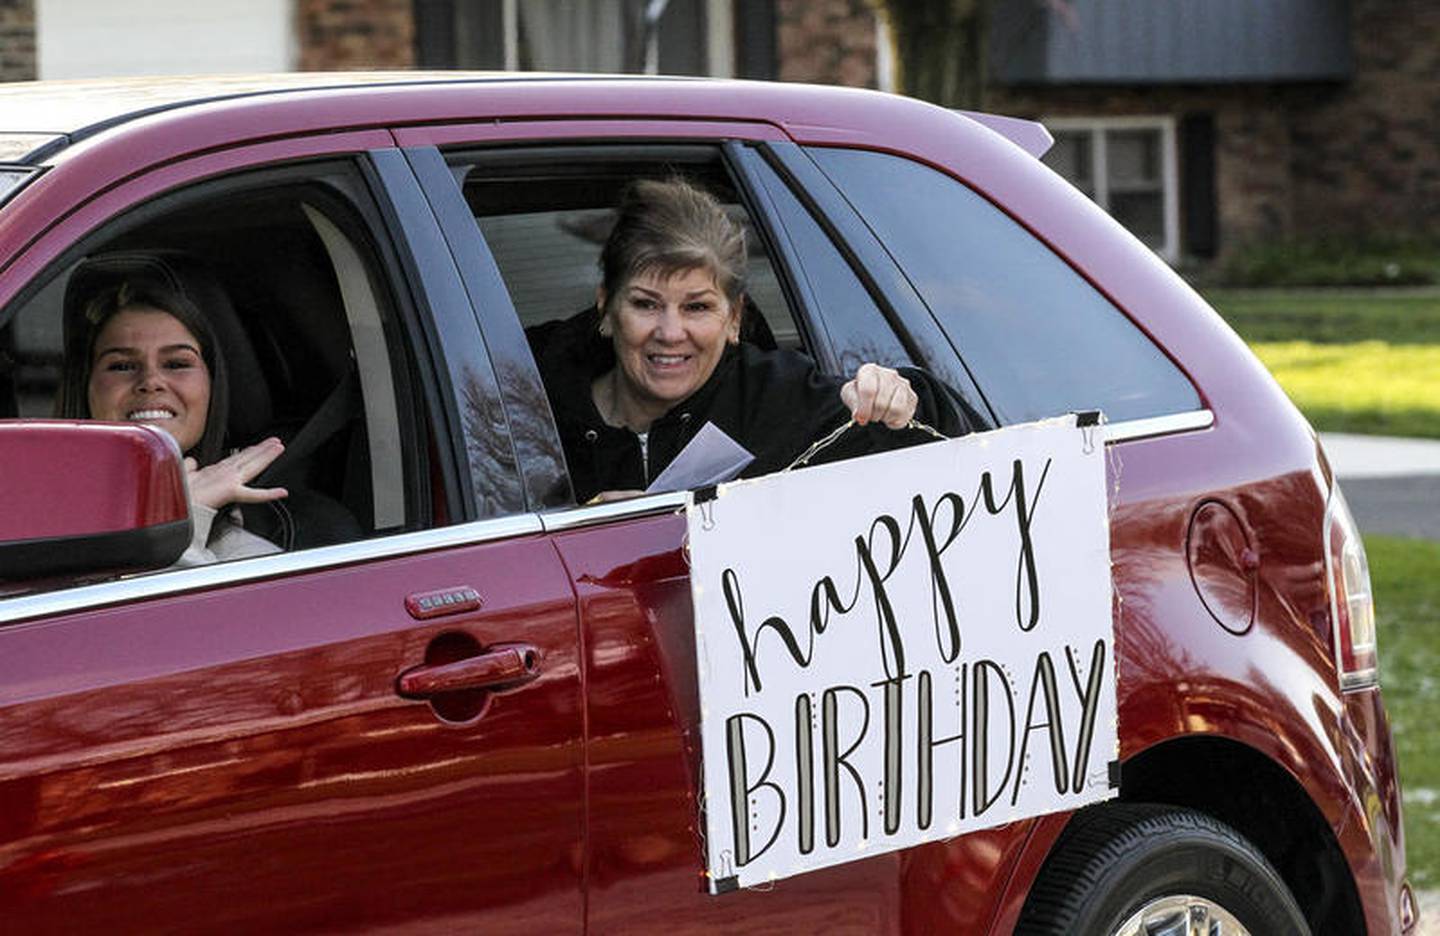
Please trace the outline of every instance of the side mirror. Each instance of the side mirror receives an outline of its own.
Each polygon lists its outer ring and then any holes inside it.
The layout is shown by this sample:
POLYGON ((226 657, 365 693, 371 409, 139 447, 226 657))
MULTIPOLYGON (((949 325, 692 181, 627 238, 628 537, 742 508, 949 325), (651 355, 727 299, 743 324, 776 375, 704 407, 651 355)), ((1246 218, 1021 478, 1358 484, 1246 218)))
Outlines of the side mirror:
POLYGON ((79 573, 116 572, 161 568, 176 561, 191 541, 191 528, 182 455, 175 441, 164 431, 148 425, 62 420, 0 420, 0 580, 13 581, 79 573))

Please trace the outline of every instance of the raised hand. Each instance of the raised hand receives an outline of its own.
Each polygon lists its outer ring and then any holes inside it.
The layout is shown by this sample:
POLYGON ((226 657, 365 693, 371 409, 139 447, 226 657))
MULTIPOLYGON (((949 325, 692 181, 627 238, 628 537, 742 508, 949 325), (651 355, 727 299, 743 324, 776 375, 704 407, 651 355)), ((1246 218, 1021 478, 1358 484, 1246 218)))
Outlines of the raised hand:
POLYGON ((854 377, 841 387, 841 399, 850 410, 857 424, 863 425, 876 420, 893 429, 903 428, 913 419, 919 400, 909 381, 893 369, 866 362, 858 368, 854 377))
POLYGON ((233 503, 256 503, 270 501, 285 497, 289 493, 283 488, 252 488, 247 485, 271 464, 285 449, 279 438, 271 437, 238 451, 215 463, 201 468, 193 458, 185 458, 191 501, 216 510, 233 503))

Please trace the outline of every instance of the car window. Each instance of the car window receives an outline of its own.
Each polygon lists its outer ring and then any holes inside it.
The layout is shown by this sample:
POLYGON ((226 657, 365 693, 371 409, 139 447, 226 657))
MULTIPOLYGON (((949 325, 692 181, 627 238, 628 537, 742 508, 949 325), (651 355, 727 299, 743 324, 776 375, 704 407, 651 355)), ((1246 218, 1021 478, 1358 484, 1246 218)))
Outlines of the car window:
POLYGON ((873 362, 892 367, 915 366, 884 317, 868 290, 828 235, 795 193, 762 158, 752 151, 741 154, 753 178, 762 189, 775 215, 778 225, 795 253, 795 264, 802 291, 808 291, 808 303, 825 313, 818 323, 837 352, 839 373, 852 374, 862 363, 873 362))
MULTIPOLYGON (((747 231, 746 305, 739 339, 762 349, 780 349, 816 357, 809 330, 801 326, 793 281, 772 249, 774 235, 759 219, 718 145, 597 145, 501 148, 447 153, 446 161, 463 197, 454 201, 473 221, 482 241, 469 248, 494 260, 493 290, 503 288, 508 295, 477 299, 493 354, 502 342, 499 332, 518 324, 527 333, 518 346, 499 353, 549 376, 543 418, 551 426, 562 375, 542 365, 587 329, 601 277, 599 255, 614 223, 615 208, 628 184, 639 179, 664 180, 678 175, 715 196, 728 214, 747 231)), ((573 493, 577 466, 563 458, 566 487, 573 493)), ((571 506, 575 498, 567 496, 549 506, 571 506)), ((524 426, 531 420, 523 412, 515 422, 524 426)))
POLYGON ((255 483, 286 488, 290 495, 274 504, 248 505, 223 515, 288 551, 432 526, 446 516, 443 493, 432 481, 429 413, 383 250, 360 209, 365 189, 347 167, 329 173, 272 171, 255 178, 211 183, 135 210, 77 244, 0 318, 0 416, 45 417, 56 416, 68 334, 80 333, 87 301, 108 285, 160 278, 187 296, 214 330, 229 379, 224 450, 235 451, 272 435, 285 441, 286 451, 255 483))
POLYGON ((1130 320, 1056 254, 989 201, 951 177, 910 160, 879 153, 838 148, 811 148, 809 152, 886 246, 943 327, 1002 423, 1027 421, 1074 411, 1100 409, 1113 422, 1200 409, 1199 395, 1177 366, 1130 320))
POLYGON ((593 304, 600 279, 598 256, 615 218, 613 209, 624 187, 633 179, 685 175, 720 197, 733 217, 746 227, 748 248, 747 297, 777 347, 804 350, 804 342, 770 257, 715 147, 643 147, 577 148, 567 160, 563 149, 516 149, 485 153, 452 154, 448 157, 468 205, 494 257, 523 327, 572 316, 593 304))

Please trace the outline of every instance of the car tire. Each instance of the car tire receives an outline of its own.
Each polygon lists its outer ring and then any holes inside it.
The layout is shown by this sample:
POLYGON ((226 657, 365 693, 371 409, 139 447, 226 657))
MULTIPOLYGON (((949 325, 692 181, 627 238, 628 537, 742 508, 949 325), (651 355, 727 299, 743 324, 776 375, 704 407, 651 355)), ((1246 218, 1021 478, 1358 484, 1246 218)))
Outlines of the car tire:
POLYGON ((1065 829, 1032 888, 1015 931, 1018 936, 1144 936, 1151 933, 1203 932, 1226 936, 1242 932, 1258 936, 1309 936, 1306 918, 1280 876, 1258 849, 1228 826, 1207 815, 1190 810, 1147 804, 1106 804, 1079 811, 1065 829), (1206 927, 1192 930, 1183 923, 1189 917, 1193 923, 1208 919, 1206 927))

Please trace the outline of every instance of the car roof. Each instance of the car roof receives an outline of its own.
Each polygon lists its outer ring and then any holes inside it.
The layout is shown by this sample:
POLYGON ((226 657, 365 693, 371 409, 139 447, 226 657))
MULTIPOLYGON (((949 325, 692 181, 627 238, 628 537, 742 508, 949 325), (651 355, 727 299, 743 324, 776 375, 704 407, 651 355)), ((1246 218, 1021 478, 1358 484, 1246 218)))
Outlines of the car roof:
POLYGON ((358 71, 354 72, 303 72, 256 74, 159 76, 16 82, 0 83, 0 161, 19 162, 35 148, 35 141, 74 142, 121 123, 158 112, 200 104, 295 91, 331 89, 359 89, 384 85, 432 85, 446 83, 516 80, 524 77, 506 73, 358 71))
MULTIPOLYGON (((926 107, 922 102, 856 89, 778 83, 628 75, 622 76, 500 72, 302 72, 255 75, 183 76, 0 83, 0 163, 40 164, 77 142, 145 117, 191 110, 249 112, 266 97, 294 102, 308 98, 336 107, 335 126, 347 119, 379 124, 522 114, 531 109, 536 116, 561 116, 571 106, 576 116, 630 111, 614 102, 640 97, 687 105, 661 110, 736 119, 825 125, 837 129, 866 126, 881 98, 889 108, 926 107), (485 86, 495 107, 489 108, 472 92, 485 86)), ((966 112, 967 117, 1003 135, 1035 156, 1044 151, 1051 138, 1038 123, 966 112)))

